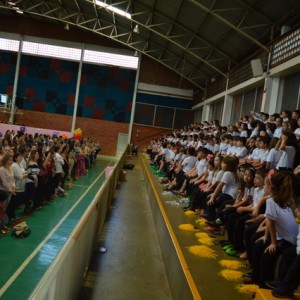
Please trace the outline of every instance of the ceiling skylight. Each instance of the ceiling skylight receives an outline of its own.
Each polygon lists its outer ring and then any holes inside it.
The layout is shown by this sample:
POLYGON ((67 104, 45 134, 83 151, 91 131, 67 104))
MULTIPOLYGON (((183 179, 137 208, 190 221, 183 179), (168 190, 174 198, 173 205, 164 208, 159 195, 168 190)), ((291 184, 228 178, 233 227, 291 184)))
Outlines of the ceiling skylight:
POLYGON ((104 8, 109 11, 113 12, 122 16, 128 19, 131 19, 131 14, 128 13, 111 5, 109 5, 102 1, 96 0, 94 0, 94 2, 95 4, 104 8))

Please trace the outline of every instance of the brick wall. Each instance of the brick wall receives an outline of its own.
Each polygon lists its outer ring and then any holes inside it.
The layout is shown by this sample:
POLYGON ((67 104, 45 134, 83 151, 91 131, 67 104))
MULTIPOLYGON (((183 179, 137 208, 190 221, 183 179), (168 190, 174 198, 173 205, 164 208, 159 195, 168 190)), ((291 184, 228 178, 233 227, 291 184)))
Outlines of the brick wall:
MULTIPOLYGON (((116 122, 92 119, 82 118, 78 117, 76 122, 75 129, 80 127, 83 131, 84 137, 88 137, 92 140, 99 140, 102 149, 101 154, 114 156, 116 152, 116 148, 118 137, 118 133, 127 133, 129 128, 129 124, 116 122)), ((14 124, 18 125, 22 125, 39 128, 52 129, 71 132, 72 123, 72 117, 58 114, 56 114, 24 110, 20 110, 23 112, 23 116, 16 115, 14 124)), ((0 123, 7 123, 9 119, 9 114, 3 114, 0 109, 0 123)))

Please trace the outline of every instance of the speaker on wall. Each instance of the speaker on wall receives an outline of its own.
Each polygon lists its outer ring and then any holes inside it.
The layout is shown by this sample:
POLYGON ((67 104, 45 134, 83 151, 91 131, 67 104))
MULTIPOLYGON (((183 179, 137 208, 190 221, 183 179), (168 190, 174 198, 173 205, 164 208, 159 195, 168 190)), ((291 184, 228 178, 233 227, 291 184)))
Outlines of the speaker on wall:
POLYGON ((261 59, 254 59, 256 60, 251 60, 251 66, 253 77, 257 77, 263 75, 263 71, 261 59))

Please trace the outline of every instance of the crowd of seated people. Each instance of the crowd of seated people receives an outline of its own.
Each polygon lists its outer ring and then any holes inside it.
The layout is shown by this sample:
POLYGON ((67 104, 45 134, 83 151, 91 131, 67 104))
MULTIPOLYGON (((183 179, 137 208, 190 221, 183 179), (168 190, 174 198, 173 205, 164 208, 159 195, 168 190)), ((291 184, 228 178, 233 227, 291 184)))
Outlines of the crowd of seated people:
POLYGON ((300 206, 299 202, 300 190, 300 111, 283 110, 280 114, 272 114, 251 112, 237 122, 226 127, 220 125, 218 121, 204 122, 175 131, 151 142, 147 149, 150 161, 166 191, 174 194, 184 196, 189 203, 183 209, 194 211, 206 220, 207 225, 203 230, 215 234, 225 231, 227 239, 218 241, 225 252, 229 255, 248 260, 251 271, 244 275, 244 283, 256 283, 261 287, 272 286, 274 297, 291 296, 300 283, 300 235, 295 216, 300 217, 300 206), (282 257, 279 269, 278 281, 274 282, 274 267, 278 256, 282 257))
POLYGON ((10 228, 19 218, 16 214, 16 210, 19 206, 23 209, 24 215, 30 215, 36 211, 41 210, 43 206, 52 201, 57 197, 66 195, 65 188, 71 188, 72 182, 82 176, 87 174, 89 168, 93 166, 97 155, 100 150, 99 142, 94 142, 87 139, 78 140, 72 139, 65 139, 62 137, 39 134, 32 135, 21 132, 8 131, 5 132, 0 139, 0 236, 8 232, 10 228))

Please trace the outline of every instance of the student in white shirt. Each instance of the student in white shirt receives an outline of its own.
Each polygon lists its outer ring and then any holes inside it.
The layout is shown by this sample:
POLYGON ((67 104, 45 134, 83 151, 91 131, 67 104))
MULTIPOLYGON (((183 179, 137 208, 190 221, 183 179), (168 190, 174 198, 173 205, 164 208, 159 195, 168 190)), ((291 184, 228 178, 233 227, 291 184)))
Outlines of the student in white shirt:
POLYGON ((266 203, 266 210, 265 214, 266 220, 266 227, 264 236, 255 243, 253 250, 253 268, 251 276, 252 281, 261 287, 265 287, 265 282, 274 279, 274 273, 275 263, 278 257, 282 254, 284 250, 296 244, 298 231, 298 226, 295 220, 292 209, 290 207, 294 200, 293 196, 296 182, 296 177, 290 172, 284 171, 282 172, 278 172, 268 179, 271 191, 271 198, 268 199, 266 203))
POLYGON ((227 204, 232 204, 237 195, 238 189, 238 177, 237 172, 238 162, 237 158, 228 156, 224 158, 222 164, 222 168, 224 172, 221 181, 218 185, 213 193, 208 196, 207 208, 208 220, 213 222, 216 218, 216 209, 221 206, 223 207, 227 204))
POLYGON ((283 119, 279 117, 278 118, 277 117, 275 121, 276 127, 276 128, 274 132, 273 137, 275 137, 280 138, 280 137, 282 133, 282 127, 283 119))
POLYGON ((237 140, 237 146, 236 150, 235 155, 239 160, 242 159, 243 159, 247 156, 248 152, 248 149, 246 147, 246 143, 247 141, 245 137, 239 137, 237 140))
MULTIPOLYGON (((273 288, 272 295, 277 298, 294 298, 294 290, 296 290, 300 283, 300 278, 299 274, 300 268, 300 225, 297 237, 297 244, 284 250, 279 263, 278 272, 278 277, 276 282, 271 282, 271 285, 266 284, 273 288)), ((295 213, 298 220, 300 220, 300 201, 298 201, 297 206, 295 213)))
POLYGON ((296 137, 293 132, 284 132, 281 136, 281 137, 277 144, 276 149, 278 149, 283 152, 276 167, 277 170, 290 170, 294 168, 295 156, 297 151, 299 147, 296 137))
POLYGON ((267 170, 274 169, 276 169, 278 163, 283 152, 276 148, 277 142, 278 144, 279 139, 273 137, 270 143, 270 147, 269 152, 267 156, 266 162, 266 166, 267 170))
POLYGON ((187 157, 181 162, 179 166, 175 169, 174 174, 175 177, 171 183, 167 186, 166 190, 170 191, 171 190, 176 189, 174 190, 179 190, 183 183, 185 178, 185 173, 191 170, 195 165, 197 161, 198 160, 196 156, 195 157, 196 152, 194 148, 189 148, 187 157))

